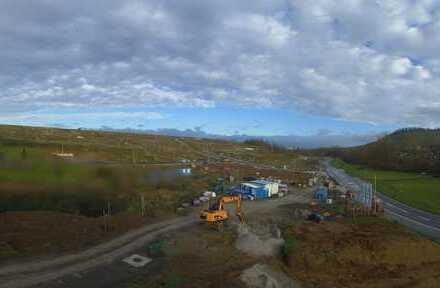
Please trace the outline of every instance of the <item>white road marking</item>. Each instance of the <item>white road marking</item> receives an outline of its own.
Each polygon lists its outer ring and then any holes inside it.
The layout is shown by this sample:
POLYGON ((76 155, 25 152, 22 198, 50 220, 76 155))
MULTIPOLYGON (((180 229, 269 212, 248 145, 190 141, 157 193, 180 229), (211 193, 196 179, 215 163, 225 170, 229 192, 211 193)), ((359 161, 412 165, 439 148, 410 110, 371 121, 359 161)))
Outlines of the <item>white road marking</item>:
POLYGON ((395 215, 399 217, 404 218, 408 221, 410 221, 417 224, 421 226, 423 226, 429 229, 435 230, 440 232, 440 229, 436 227, 424 224, 420 222, 410 218, 396 213, 389 210, 387 212, 395 215))
POLYGON ((423 216, 417 215, 417 217, 426 221, 432 221, 432 220, 428 218, 423 216))
POLYGON ((386 205, 396 208, 394 209, 397 209, 405 213, 408 213, 408 211, 404 209, 401 208, 389 203, 385 202, 385 206, 386 205))

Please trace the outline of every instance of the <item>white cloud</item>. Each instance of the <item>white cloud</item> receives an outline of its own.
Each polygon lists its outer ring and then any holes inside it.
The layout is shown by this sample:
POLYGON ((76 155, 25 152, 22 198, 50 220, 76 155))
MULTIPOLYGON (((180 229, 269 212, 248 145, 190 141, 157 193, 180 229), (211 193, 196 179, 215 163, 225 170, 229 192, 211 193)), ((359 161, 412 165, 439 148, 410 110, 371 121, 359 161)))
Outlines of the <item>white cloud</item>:
POLYGON ((50 125, 56 123, 75 123, 87 121, 94 123, 98 121, 107 121, 113 119, 117 121, 126 120, 158 120, 165 119, 166 116, 158 112, 92 112, 80 112, 58 113, 51 113, 43 111, 38 111, 30 113, 19 113, 3 115, 0 115, 0 122, 9 124, 14 123, 33 123, 41 125, 50 125))
POLYGON ((391 64, 391 72, 399 76, 404 75, 406 74, 411 67, 412 66, 410 60, 407 58, 400 58, 393 60, 391 64))
POLYGON ((0 3, 0 41, 4 44, 0 53, 0 112, 26 113, 46 107, 65 107, 178 106, 214 107, 219 104, 272 107, 286 107, 297 111, 355 121, 417 125, 440 125, 439 119, 426 112, 426 107, 439 101, 440 75, 440 17, 440 5, 439 1, 385 0, 304 1, 300 0, 280 1, 163 1, 109 1, 103 6, 90 1, 26 3, 4 1, 0 3))
POLYGON ((430 71, 425 68, 422 66, 419 65, 415 67, 416 75, 417 78, 421 80, 424 80, 432 78, 430 71))

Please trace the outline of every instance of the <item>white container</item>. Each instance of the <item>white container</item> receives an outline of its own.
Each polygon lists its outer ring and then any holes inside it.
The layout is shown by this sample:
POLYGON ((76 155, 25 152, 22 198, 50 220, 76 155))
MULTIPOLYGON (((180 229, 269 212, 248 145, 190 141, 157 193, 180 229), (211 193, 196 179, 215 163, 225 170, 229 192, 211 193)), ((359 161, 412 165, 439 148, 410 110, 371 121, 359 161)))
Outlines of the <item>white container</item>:
POLYGON ((201 194, 206 197, 210 197, 210 196, 212 192, 210 191, 206 191, 201 194))
POLYGON ((327 205, 328 204, 332 204, 333 203, 333 199, 329 198, 326 200, 327 205))
POLYGON ((198 199, 202 202, 206 202, 209 201, 209 197, 203 196, 198 199))

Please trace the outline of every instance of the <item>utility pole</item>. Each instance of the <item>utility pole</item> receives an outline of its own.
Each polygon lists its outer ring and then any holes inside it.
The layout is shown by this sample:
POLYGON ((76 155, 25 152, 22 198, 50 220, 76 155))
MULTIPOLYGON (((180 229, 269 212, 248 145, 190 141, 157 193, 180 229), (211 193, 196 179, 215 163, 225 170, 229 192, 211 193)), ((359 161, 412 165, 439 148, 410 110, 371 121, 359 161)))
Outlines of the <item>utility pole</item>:
POLYGON ((107 203, 107 211, 106 220, 107 218, 106 224, 107 222, 106 227, 107 225, 106 229, 107 231, 110 230, 111 226, 110 224, 111 220, 110 222, 111 212, 111 207, 110 200, 108 200, 107 203))
POLYGON ((374 192, 376 195, 377 189, 377 176, 375 173, 375 185, 374 192))
POLYGON ((145 198, 143 192, 140 196, 141 208, 141 216, 144 217, 145 215, 145 198))
POLYGON ((375 177, 374 192, 374 197, 373 195, 374 203, 374 211, 375 213, 377 209, 376 205, 377 206, 376 198, 377 188, 377 176, 375 173, 375 177))
POLYGON ((105 210, 105 208, 102 209, 103 214, 104 226, 104 231, 107 232, 108 232, 107 225, 107 218, 105 210))

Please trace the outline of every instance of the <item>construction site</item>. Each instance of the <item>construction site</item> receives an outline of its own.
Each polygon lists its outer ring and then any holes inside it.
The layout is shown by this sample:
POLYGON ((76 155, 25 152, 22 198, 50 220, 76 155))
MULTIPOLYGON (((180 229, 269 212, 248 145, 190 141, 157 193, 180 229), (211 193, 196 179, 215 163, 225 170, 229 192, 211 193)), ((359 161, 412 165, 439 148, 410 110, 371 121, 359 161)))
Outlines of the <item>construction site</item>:
POLYGON ((440 288, 440 1, 430 0, 319 0, 93 0, 53 1, 0 0, 0 288, 440 288))
MULTIPOLYGON (((121 186, 114 186, 115 196, 104 194, 104 201, 95 203, 100 210, 80 210, 76 213, 53 209, 49 210, 7 211, 0 213, 0 287, 85 287, 263 287, 436 287, 440 279, 440 246, 428 235, 401 224, 386 213, 384 204, 372 185, 362 184, 357 188, 339 179, 339 175, 328 169, 326 160, 302 157, 288 152, 281 163, 270 165, 269 159, 281 159, 280 154, 264 147, 253 147, 251 152, 247 146, 235 144, 227 149, 236 151, 234 157, 224 153, 222 142, 219 152, 213 149, 207 154, 198 154, 199 160, 184 159, 175 164, 169 163, 158 168, 157 164, 105 164, 107 168, 100 168, 104 163, 82 163, 81 145, 75 148, 75 159, 54 160, 63 174, 82 169, 95 173, 105 182, 108 176, 118 179, 121 186), (130 180, 142 185, 131 192, 130 180), (118 170, 120 165, 130 170, 129 176, 118 170), (124 207, 125 199, 131 204, 124 207)), ((2 188, 20 195, 22 187, 10 180, 2 188)), ((40 154, 38 146, 27 149, 40 160, 52 155, 40 154)), ((46 195, 39 190, 34 188, 34 195, 46 195)), ((26 158, 22 164, 34 161, 26 158)), ((88 191, 107 186, 95 186, 88 191)), ((92 137, 81 131, 84 137, 92 137)), ((6 203, 14 198, 5 198, 6 203)))

